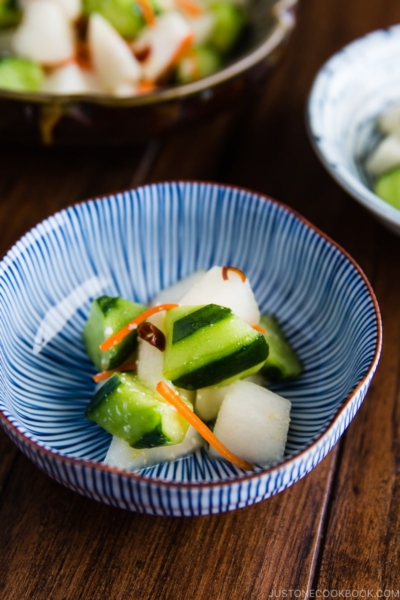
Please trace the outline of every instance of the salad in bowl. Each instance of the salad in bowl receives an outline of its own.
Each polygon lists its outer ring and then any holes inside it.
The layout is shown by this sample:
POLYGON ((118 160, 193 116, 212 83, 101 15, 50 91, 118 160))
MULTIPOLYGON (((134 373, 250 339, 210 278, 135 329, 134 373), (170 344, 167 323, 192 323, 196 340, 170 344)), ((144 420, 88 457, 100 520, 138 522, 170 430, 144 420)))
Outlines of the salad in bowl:
POLYGON ((20 92, 42 92, 52 94, 104 94, 120 97, 132 97, 153 91, 168 84, 187 84, 212 74, 222 67, 245 31, 247 20, 246 0, 239 4, 230 0, 24 0, 9 0, 0 5, 0 49, 2 56, 0 63, 0 88, 20 92))

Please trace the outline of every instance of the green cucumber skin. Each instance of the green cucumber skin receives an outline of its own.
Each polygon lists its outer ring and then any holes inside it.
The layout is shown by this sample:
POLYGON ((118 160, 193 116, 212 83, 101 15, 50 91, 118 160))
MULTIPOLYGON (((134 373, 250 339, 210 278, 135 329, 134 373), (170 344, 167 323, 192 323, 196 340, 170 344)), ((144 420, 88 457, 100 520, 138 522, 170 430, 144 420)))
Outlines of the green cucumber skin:
POLYGON ((111 369, 115 369, 129 358, 135 350, 137 345, 137 330, 133 331, 118 345, 103 353, 99 348, 100 344, 112 334, 121 329, 148 308, 146 306, 118 297, 112 298, 108 296, 102 296, 93 301, 89 317, 84 329, 83 336, 84 344, 89 357, 99 371, 111 369), (110 333, 105 335, 106 329, 110 329, 110 333))
POLYGON ((120 378, 116 375, 114 375, 106 381, 106 382, 95 394, 91 400, 85 412, 85 416, 90 419, 90 415, 94 413, 94 412, 102 403, 121 383, 120 378))
POLYGON ((286 339, 284 334, 276 318, 272 315, 262 315, 260 319, 260 324, 266 331, 265 338, 269 347, 269 355, 261 371, 261 372, 268 380, 273 381, 290 379, 300 376, 304 369, 303 365, 293 348, 286 339))
POLYGON ((173 326, 172 345, 188 337, 200 329, 207 327, 222 320, 227 318, 232 315, 232 311, 228 308, 223 307, 211 304, 194 311, 175 322, 173 326))
POLYGON ((233 381, 238 378, 246 377, 258 371, 263 365, 268 354, 268 347, 262 334, 260 334, 251 345, 242 348, 233 354, 227 356, 204 366, 171 382, 177 387, 189 390, 195 390, 225 384, 229 381, 233 381))
POLYGON ((94 421, 109 433, 127 441, 132 447, 141 449, 158 445, 172 445, 182 442, 189 426, 188 422, 153 390, 149 388, 139 380, 135 374, 129 373, 115 373, 95 395, 86 410, 86 417, 90 420, 94 421))
POLYGON ((226 308, 215 305, 192 307, 180 307, 168 311, 165 322, 167 337, 163 373, 165 378, 170 380, 178 387, 189 390, 193 390, 218 385, 241 378, 256 372, 262 367, 268 355, 268 346, 263 335, 256 331, 226 308), (213 322, 205 324, 204 317, 207 313, 213 322), (198 328, 195 324, 196 314, 201 317, 198 328), (174 335, 177 328, 179 335, 174 335), (183 320, 183 328, 179 325, 183 320))

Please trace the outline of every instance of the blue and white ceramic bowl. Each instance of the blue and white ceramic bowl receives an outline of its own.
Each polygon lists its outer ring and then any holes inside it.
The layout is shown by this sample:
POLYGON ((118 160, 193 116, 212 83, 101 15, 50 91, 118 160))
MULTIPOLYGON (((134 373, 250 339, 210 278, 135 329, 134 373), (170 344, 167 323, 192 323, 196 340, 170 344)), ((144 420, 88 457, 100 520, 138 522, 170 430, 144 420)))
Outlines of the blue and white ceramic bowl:
POLYGON ((400 211, 376 196, 370 188, 371 183, 364 170, 364 160, 380 140, 375 128, 376 117, 392 104, 400 102, 400 26, 395 26, 388 29, 375 31, 353 42, 334 55, 322 68, 315 79, 309 99, 308 108, 308 123, 311 141, 321 161, 336 181, 388 228, 400 236, 400 211))
POLYGON ((222 512, 250 505, 284 490, 313 469, 337 441, 357 411, 365 395, 378 362, 381 344, 381 326, 378 306, 368 281, 354 262, 340 248, 288 208, 252 192, 211 184, 189 183, 168 183, 145 187, 71 207, 47 219, 24 236, 8 253, 0 265, 0 423, 19 448, 48 475, 70 488, 89 497, 122 508, 159 515, 201 515, 222 512), (194 271, 217 264, 236 265, 248 275, 263 312, 275 312, 305 365, 305 372, 298 380, 275 387, 293 403, 286 457, 280 464, 248 474, 226 462, 211 460, 203 449, 190 457, 133 473, 102 465, 111 437, 83 415, 95 388, 91 376, 95 372, 85 353, 81 336, 92 298, 104 293, 128 297, 146 304, 159 290, 194 271))

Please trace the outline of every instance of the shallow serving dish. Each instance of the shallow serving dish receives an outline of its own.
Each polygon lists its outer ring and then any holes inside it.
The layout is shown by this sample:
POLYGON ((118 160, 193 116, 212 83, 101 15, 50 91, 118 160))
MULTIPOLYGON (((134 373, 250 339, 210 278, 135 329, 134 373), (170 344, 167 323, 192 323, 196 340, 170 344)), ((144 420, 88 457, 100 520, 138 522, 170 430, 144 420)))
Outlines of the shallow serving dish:
POLYGON ((189 183, 168 183, 150 186, 77 205, 54 215, 30 231, 10 250, 0 265, 0 424, 23 452, 52 478, 91 498, 127 509, 161 515, 195 515, 217 513, 251 505, 287 488, 314 468, 337 441, 357 411, 365 395, 377 365, 381 344, 381 321, 375 297, 361 269, 339 247, 288 208, 268 198, 243 190, 211 184, 189 183), (262 311, 275 313, 306 367, 301 378, 274 388, 293 402, 288 442, 284 461, 270 468, 244 473, 229 463, 210 459, 204 449, 189 457, 133 473, 101 465, 111 437, 83 415, 94 388, 93 367, 86 356, 81 335, 92 298, 105 293, 147 302, 161 289, 200 268, 216 265, 236 265, 248 275, 262 311))
POLYGON ((151 93, 129 98, 120 98, 104 95, 90 95, 58 96, 41 93, 19 93, 0 90, 0 140, 14 142, 56 144, 121 144, 142 141, 163 133, 172 128, 230 108, 249 95, 249 88, 262 79, 275 64, 284 45, 295 24, 295 8, 298 0, 251 0, 249 19, 249 33, 232 61, 216 73, 191 84, 172 86, 151 93))
POLYGON ((375 31, 353 42, 334 55, 320 70, 315 80, 309 97, 307 117, 310 137, 316 153, 332 177, 352 196, 357 200, 388 228, 400 236, 400 211, 395 208, 374 194, 370 187, 371 183, 364 169, 364 161, 373 148, 377 145, 380 137, 375 128, 375 118, 392 104, 400 102, 400 26, 395 26, 388 29, 375 31))

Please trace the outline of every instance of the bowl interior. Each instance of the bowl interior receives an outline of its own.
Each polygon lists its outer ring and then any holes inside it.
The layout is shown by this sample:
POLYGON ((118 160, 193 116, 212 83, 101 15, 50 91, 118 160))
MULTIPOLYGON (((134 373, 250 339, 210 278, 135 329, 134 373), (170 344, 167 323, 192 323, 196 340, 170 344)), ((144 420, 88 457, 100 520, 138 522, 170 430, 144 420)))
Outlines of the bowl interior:
POLYGON ((378 142, 380 137, 375 128, 375 121, 378 115, 392 104, 400 101, 400 25, 389 29, 376 31, 350 44, 329 60, 320 71, 315 81, 310 95, 308 114, 311 137, 318 154, 330 172, 345 189, 377 215, 400 225, 400 211, 389 205, 374 194, 370 188, 371 182, 364 170, 365 159, 378 142))
MULTIPOLYGON (((236 265, 248 275, 263 313, 275 313, 305 365, 305 373, 295 381, 275 386, 277 391, 293 402, 287 452, 288 457, 300 451, 325 430, 344 401, 366 375, 376 353, 378 330, 376 310, 367 284, 357 268, 340 250, 291 212, 277 203, 246 191, 205 184, 169 183, 150 186, 72 207, 59 213, 40 224, 14 246, 0 266, 0 407, 7 418, 24 434, 42 446, 64 455, 96 461, 104 458, 111 437, 99 427, 85 418, 84 413, 95 387, 91 377, 95 371, 83 350, 82 331, 92 298, 102 294, 119 295, 146 303, 161 289, 196 270, 217 265, 236 265)), ((145 475, 169 480, 198 482, 233 478, 241 472, 227 462, 211 460, 203 450, 187 458, 144 470, 145 475)))

